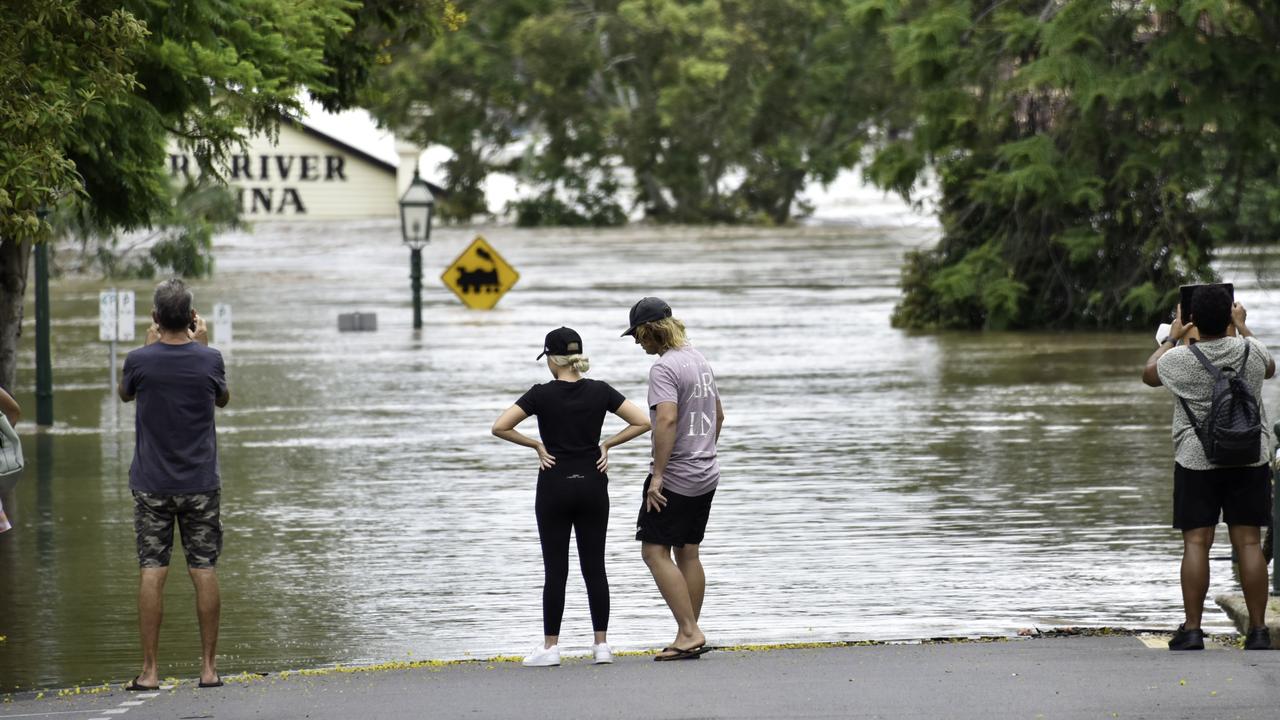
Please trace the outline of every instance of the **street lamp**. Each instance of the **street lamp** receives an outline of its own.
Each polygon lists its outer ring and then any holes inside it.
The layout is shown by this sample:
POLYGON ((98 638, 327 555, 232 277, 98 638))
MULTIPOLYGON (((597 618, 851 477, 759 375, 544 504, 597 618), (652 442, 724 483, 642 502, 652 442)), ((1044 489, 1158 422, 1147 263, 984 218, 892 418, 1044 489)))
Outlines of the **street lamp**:
POLYGON ((421 296, 422 272, 421 249, 429 240, 435 205, 435 201, 429 186, 420 176, 416 166, 414 175, 406 191, 399 201, 401 216, 403 242, 411 248, 411 275, 414 309, 414 329, 422 329, 421 296))

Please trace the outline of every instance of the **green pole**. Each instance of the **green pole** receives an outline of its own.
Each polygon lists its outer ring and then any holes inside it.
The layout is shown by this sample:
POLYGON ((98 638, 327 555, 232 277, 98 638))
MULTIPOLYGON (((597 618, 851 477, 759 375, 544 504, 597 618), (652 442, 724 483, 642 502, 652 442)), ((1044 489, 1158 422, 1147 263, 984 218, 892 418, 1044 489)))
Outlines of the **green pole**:
POLYGON ((50 426, 54 423, 50 331, 50 314, 48 280, 48 241, 35 243, 36 349, 36 420, 38 425, 50 426))
POLYGON ((422 279, 422 262, 421 249, 416 247, 411 249, 411 276, 413 296, 414 317, 413 324, 414 329, 422 329, 422 312, 421 301, 422 279))

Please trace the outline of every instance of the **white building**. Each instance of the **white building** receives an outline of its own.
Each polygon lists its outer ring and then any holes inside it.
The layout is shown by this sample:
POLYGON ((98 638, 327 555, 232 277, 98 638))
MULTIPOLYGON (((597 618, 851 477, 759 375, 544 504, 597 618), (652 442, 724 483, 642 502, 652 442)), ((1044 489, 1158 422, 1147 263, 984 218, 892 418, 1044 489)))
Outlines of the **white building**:
MULTIPOLYGON (((276 143, 263 135, 250 138, 245 152, 231 155, 222 169, 226 182, 239 193, 244 219, 253 222, 278 220, 392 218, 399 216, 398 199, 412 174, 412 162, 402 162, 398 166, 302 122, 286 119, 281 122, 276 143)), ((171 141, 167 169, 171 178, 192 177, 199 171, 195 159, 171 141)), ((407 151, 412 159, 419 152, 414 148, 407 151)), ((433 192, 440 194, 442 189, 432 184, 433 192)))

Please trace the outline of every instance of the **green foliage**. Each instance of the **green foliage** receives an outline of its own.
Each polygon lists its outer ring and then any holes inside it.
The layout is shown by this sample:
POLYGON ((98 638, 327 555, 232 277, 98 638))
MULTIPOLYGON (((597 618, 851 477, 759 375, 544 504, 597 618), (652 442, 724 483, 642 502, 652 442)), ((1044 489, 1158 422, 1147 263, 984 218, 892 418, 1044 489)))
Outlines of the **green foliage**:
MULTIPOLYGON (((151 229, 126 233, 98 224, 83 203, 69 202, 49 219, 56 236, 62 239, 61 245, 71 245, 76 250, 75 271, 99 273, 105 279, 152 278, 158 273, 193 278, 208 277, 213 271, 212 240, 216 233, 243 227, 236 195, 230 188, 215 182, 201 181, 182 185, 170 185, 164 211, 155 217, 151 229)), ((59 265, 65 269, 69 263, 64 252, 59 252, 59 265)))
POLYGON ((235 193, 225 186, 217 184, 186 184, 176 192, 163 217, 156 224, 159 237, 149 251, 149 263, 152 269, 166 274, 197 278, 209 276, 213 271, 212 238, 217 233, 242 227, 239 202, 235 193))
POLYGON ((615 203, 610 203, 607 212, 589 215, 549 194, 544 194, 533 198, 518 200, 512 203, 517 227, 559 226, 564 227, 592 226, 597 227, 623 225, 627 219, 615 203))
POLYGON ((1105 0, 1018 0, 889 2, 864 0, 853 16, 866 28, 880 33, 889 46, 902 102, 880 121, 886 132, 867 173, 879 184, 909 197, 931 167, 940 183, 943 236, 938 247, 911 255, 903 272, 904 298, 895 313, 895 324, 908 327, 1148 327, 1168 311, 1180 283, 1214 279, 1210 264, 1216 244, 1227 241, 1274 241, 1280 228, 1276 184, 1280 160, 1280 97, 1275 80, 1280 74, 1280 17, 1267 5, 1210 0, 1116 3, 1105 0))
POLYGON ((949 265, 940 264, 933 253, 917 251, 910 253, 903 271, 903 283, 919 287, 919 291, 897 308, 893 320, 895 325, 903 324, 904 316, 927 317, 928 321, 916 325, 927 327, 978 327, 1001 331, 1017 324, 1021 304, 1028 291, 1027 286, 1014 278, 1013 270, 1002 257, 998 247, 993 244, 986 244, 964 255, 960 261, 949 265))
POLYGON ((284 3, 277 0, 192 0, 184 2, 77 0, 5 0, 0 35, 0 237, 28 237, 38 225, 34 212, 68 194, 81 194, 96 224, 139 228, 166 210, 170 192, 163 165, 170 136, 195 155, 205 175, 217 175, 217 160, 238 149, 247 135, 274 132, 282 117, 301 112, 300 92, 306 87, 332 109, 349 105, 369 73, 398 43, 424 38, 464 19, 449 0, 314 0, 284 3))
POLYGON ((485 178, 500 162, 500 151, 513 140, 521 121, 513 58, 507 39, 521 20, 544 8, 535 0, 480 0, 464 5, 469 21, 458 31, 430 43, 410 43, 393 50, 391 64, 377 75, 366 100, 383 122, 398 129, 408 139, 425 146, 428 142, 447 145, 455 155, 444 167, 448 196, 437 203, 437 214, 442 218, 468 219, 486 212, 482 187, 485 178))
POLYGON ((470 19, 459 32, 398 54, 369 97, 376 115, 388 125, 407 129, 413 140, 446 145, 455 156, 444 168, 452 197, 441 213, 463 219, 484 211, 483 180, 492 171, 511 171, 535 191, 535 199, 520 204, 522 222, 599 217, 598 207, 619 205, 617 189, 627 185, 648 217, 668 222, 788 222, 796 213, 796 198, 807 182, 831 182, 839 171, 857 164, 870 127, 868 119, 892 97, 886 56, 878 37, 843 20, 852 0, 476 0, 462 4, 470 19), (528 151, 512 159, 509 149, 519 140, 528 151))
POLYGON ((39 237, 38 209, 53 205, 56 197, 80 190, 75 162, 65 153, 68 146, 79 141, 78 126, 90 118, 124 106, 138 86, 133 67, 143 54, 148 32, 145 25, 127 11, 104 4, 81 3, 74 0, 42 0, 30 2, 4 2, 0 7, 6 18, 0 30, 0 235, 14 242, 39 237))
POLYGON ((466 21, 466 16, 449 0, 364 0, 350 3, 346 10, 351 19, 349 28, 334 26, 327 36, 324 48, 324 61, 326 72, 322 85, 311 88, 311 93, 327 110, 336 111, 355 105, 360 94, 380 67, 390 64, 392 60, 391 50, 410 42, 427 42, 444 31, 457 31, 466 21))

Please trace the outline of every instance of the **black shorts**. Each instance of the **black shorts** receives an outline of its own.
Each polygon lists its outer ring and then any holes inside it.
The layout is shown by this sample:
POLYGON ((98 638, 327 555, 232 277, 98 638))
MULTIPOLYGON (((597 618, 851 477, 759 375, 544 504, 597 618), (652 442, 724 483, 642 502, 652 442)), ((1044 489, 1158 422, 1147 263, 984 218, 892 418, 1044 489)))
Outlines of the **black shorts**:
POLYGON ((1216 468, 1209 470, 1192 470, 1175 463, 1173 515, 1173 527, 1182 530, 1217 526, 1220 517, 1227 525, 1256 526, 1267 526, 1271 525, 1272 503, 1271 472, 1269 466, 1216 468))
POLYGON ((645 500, 652 478, 651 473, 644 482, 637 525, 636 541, 674 547, 682 547, 687 544, 698 545, 703 541, 715 490, 699 496, 685 496, 664 488, 662 492, 668 502, 660 512, 646 510, 645 500))

